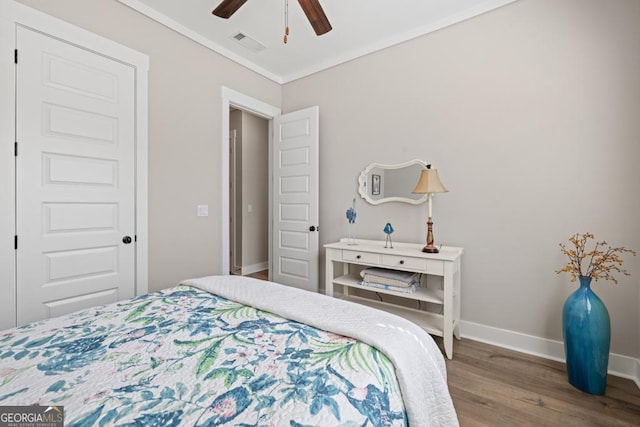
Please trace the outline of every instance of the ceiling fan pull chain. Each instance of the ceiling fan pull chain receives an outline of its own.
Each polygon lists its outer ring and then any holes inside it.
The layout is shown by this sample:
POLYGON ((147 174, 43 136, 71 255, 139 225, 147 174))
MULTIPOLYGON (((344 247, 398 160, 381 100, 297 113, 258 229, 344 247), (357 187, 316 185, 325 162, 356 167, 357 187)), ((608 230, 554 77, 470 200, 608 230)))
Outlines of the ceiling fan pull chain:
POLYGON ((288 41, 289 30, 288 19, 288 0, 285 0, 285 28, 284 43, 285 45, 288 41))

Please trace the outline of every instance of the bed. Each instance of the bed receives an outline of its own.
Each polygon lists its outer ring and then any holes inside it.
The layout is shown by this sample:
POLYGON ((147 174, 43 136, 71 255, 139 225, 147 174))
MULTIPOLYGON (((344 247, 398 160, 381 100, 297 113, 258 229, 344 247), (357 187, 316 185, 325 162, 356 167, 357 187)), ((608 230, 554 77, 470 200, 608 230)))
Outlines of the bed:
POLYGON ((47 405, 64 406, 65 426, 119 425, 198 426, 230 425, 243 426, 454 426, 459 423, 447 388, 444 358, 430 336, 416 325, 393 315, 337 299, 260 280, 234 276, 213 276, 185 281, 169 289, 0 332, 0 405, 47 405))

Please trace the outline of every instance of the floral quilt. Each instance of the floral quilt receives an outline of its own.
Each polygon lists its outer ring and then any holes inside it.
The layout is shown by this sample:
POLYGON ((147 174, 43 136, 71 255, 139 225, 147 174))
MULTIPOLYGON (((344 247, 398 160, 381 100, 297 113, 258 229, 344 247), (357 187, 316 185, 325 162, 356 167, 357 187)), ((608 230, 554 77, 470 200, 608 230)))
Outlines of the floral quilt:
POLYGON ((214 426, 218 425, 253 426, 398 426, 407 424, 407 417, 392 364, 382 352, 360 341, 321 330, 188 286, 179 286, 122 302, 86 310, 77 313, 0 332, 0 405, 64 405, 66 426, 138 425, 143 426, 214 426))

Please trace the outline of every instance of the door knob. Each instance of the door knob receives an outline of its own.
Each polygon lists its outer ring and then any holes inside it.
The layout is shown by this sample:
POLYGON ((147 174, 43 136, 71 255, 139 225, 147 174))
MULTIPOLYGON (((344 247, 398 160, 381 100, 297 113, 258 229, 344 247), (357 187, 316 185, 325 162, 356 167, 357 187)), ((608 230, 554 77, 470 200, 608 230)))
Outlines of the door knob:
POLYGON ((129 236, 124 236, 122 239, 123 243, 126 244, 130 244, 132 242, 132 238, 129 236))
POLYGON ((312 226, 309 227, 309 231, 313 232, 316 231, 316 227, 312 225, 312 226))

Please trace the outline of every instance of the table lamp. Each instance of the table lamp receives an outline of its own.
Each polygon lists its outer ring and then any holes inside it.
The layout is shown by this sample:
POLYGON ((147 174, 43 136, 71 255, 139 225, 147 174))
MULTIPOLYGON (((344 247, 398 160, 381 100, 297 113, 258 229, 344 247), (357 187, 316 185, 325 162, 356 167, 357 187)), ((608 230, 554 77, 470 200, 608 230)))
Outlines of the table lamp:
POLYGON ((443 193, 448 191, 443 185, 440 180, 436 169, 431 169, 431 165, 429 164, 422 170, 418 181, 415 188, 411 193, 418 194, 427 194, 428 210, 428 219, 427 223, 428 227, 426 245, 422 250, 423 252, 430 253, 437 253, 440 251, 434 246, 432 212, 432 198, 434 193, 443 193))

